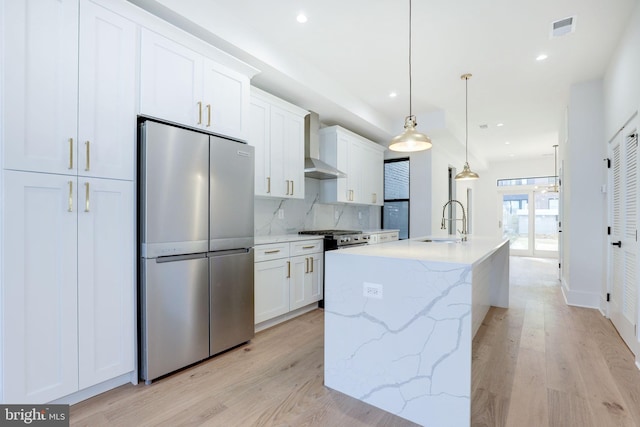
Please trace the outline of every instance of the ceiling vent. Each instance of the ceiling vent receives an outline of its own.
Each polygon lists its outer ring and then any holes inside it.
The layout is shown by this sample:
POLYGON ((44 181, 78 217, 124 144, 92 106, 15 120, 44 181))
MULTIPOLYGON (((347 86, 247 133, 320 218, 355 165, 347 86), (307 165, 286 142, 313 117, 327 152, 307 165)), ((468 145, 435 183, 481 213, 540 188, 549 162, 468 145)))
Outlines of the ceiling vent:
POLYGON ((488 125, 486 124, 481 124, 479 125, 480 129, 488 129, 488 125))
POLYGON ((554 22, 552 23, 551 34, 551 38, 555 38, 563 36, 574 32, 575 28, 576 16, 571 16, 554 22))

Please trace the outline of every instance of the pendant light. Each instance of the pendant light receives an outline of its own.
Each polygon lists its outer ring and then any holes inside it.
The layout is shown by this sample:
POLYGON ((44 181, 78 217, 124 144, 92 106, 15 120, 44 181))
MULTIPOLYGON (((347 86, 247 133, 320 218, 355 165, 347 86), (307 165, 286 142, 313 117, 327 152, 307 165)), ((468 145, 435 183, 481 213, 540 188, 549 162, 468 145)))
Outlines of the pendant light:
POLYGON ((479 178, 479 175, 471 170, 469 166, 468 159, 468 81, 473 75, 469 73, 461 75, 461 79, 465 80, 465 162, 464 166, 463 171, 459 173, 455 176, 455 180, 459 181, 464 180, 474 180, 479 178))
POLYGON ((411 0, 409 0, 409 116, 405 117, 404 131, 399 135, 393 138, 389 146, 390 151, 411 152, 426 150, 432 147, 431 139, 427 136, 419 132, 415 129, 417 125, 416 118, 412 113, 412 96, 411 43, 411 0))

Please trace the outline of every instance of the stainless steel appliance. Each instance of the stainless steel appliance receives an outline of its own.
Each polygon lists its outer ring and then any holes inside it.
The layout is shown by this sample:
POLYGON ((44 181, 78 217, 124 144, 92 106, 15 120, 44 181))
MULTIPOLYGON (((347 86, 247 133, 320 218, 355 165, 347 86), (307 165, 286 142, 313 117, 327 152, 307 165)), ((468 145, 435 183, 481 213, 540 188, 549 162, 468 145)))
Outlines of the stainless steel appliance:
POLYGON ((367 245, 371 236, 360 231, 352 230, 338 230, 332 229, 330 230, 309 230, 299 231, 299 234, 304 235, 319 235, 324 236, 324 249, 325 251, 338 249, 348 247, 367 245))
POLYGON ((247 341, 254 336, 253 239, 254 150, 251 146, 222 138, 148 120, 141 123, 139 152, 140 164, 139 194, 141 274, 140 281, 141 377, 147 382, 247 341))

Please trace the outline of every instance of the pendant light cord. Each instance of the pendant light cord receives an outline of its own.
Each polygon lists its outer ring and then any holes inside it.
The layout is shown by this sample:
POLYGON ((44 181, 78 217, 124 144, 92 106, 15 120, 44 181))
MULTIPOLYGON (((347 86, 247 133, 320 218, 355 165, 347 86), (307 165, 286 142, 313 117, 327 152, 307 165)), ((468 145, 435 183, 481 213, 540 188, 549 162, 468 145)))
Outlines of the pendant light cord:
POLYGON ((465 163, 468 163, 468 77, 466 77, 465 80, 465 163))
POLYGON ((409 116, 412 117, 412 10, 411 6, 412 2, 409 0, 409 90, 409 116))

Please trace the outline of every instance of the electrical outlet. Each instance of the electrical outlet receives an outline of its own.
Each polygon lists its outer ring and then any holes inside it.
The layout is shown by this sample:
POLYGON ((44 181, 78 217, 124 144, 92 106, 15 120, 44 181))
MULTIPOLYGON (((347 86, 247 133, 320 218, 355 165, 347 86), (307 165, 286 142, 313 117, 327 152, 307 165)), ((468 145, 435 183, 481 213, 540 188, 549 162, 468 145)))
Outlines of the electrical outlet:
POLYGON ((280 219, 284 219, 284 211, 283 209, 279 209, 278 212, 278 218, 280 219))
POLYGON ((368 282, 363 282, 363 296, 366 298, 383 299, 383 287, 381 284, 377 284, 368 282))
POLYGON ((358 219, 362 219, 362 213, 360 210, 358 213, 358 219))

